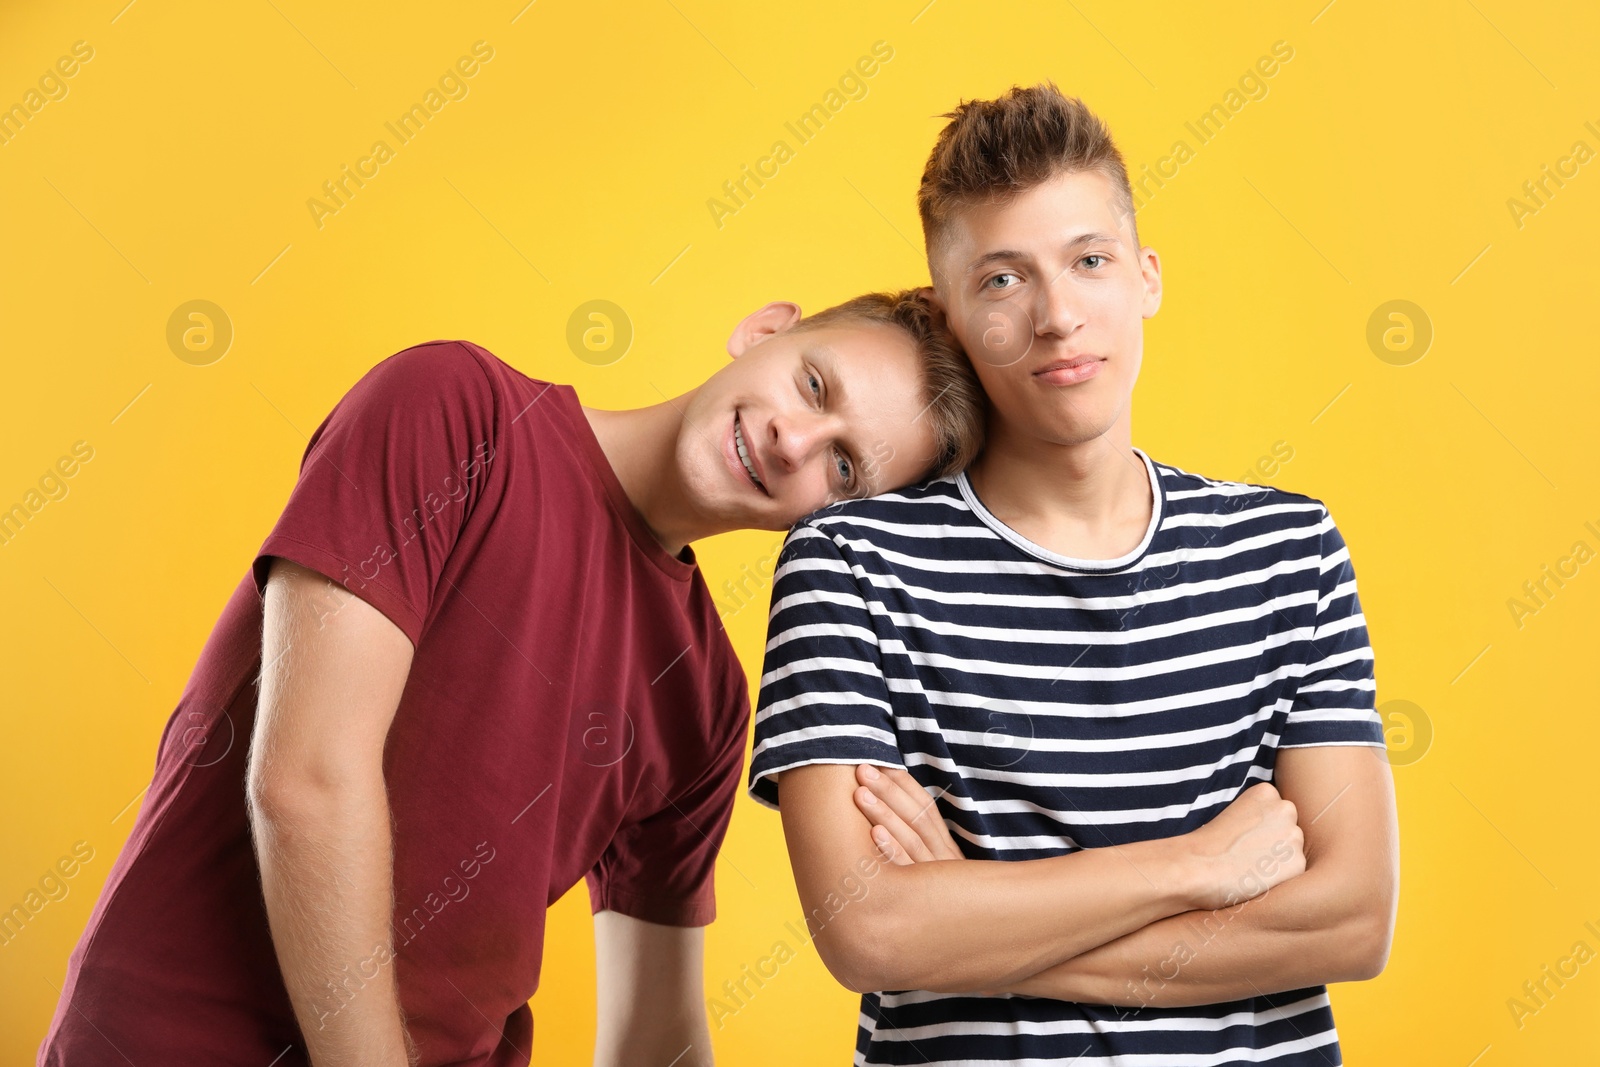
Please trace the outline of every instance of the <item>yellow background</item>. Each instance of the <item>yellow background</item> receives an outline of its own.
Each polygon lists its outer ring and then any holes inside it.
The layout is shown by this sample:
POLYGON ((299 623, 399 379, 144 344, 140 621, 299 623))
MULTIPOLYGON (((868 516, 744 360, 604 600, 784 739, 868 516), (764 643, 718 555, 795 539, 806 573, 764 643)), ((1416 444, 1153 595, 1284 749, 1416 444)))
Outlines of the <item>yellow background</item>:
MULTIPOLYGON (((1403 838, 1403 893, 1392 957, 1379 980, 1332 990, 1347 1063, 1505 1065, 1600 1062, 1600 964, 1589 963, 1519 1029, 1506 1003, 1581 942, 1600 952, 1600 882, 1592 820, 1597 750, 1593 673, 1600 563, 1586 562, 1519 627, 1507 602, 1582 542, 1600 551, 1595 305, 1600 163, 1589 162, 1520 226, 1507 202, 1600 127, 1595 12, 1488 0, 1396 4, 1351 0, 1225 5, 1074 3, 824 3, 789 12, 702 0, 334 6, 287 0, 219 4, 106 1, 8 4, 0 14, 0 106, 19 100, 80 39, 95 54, 0 152, 0 312, 5 332, 0 508, 16 503, 81 439, 95 454, 0 552, 0 908, 10 908, 79 839, 96 855, 0 954, 0 1062, 32 1063, 72 947, 133 820, 161 731, 213 621, 287 497, 307 435, 364 370, 393 351, 434 338, 471 338, 529 374, 569 382, 596 407, 645 406, 690 388, 723 363, 725 337, 742 313, 778 297, 815 310, 864 290, 925 282, 913 190, 942 114, 959 100, 1049 78, 1107 118, 1135 177, 1185 139, 1194 154, 1140 212, 1141 237, 1162 254, 1167 297, 1148 329, 1134 440, 1159 460, 1216 477, 1270 482, 1324 499, 1351 545, 1377 659, 1380 704, 1407 700, 1421 710, 1391 720, 1403 838), (358 158, 479 39, 495 57, 320 230, 305 203, 358 158), (636 333, 627 355, 605 367, 579 361, 565 343, 569 313, 593 298, 624 307, 636 333), (204 367, 179 361, 165 340, 168 316, 192 298, 219 304, 236 332, 225 358, 204 367), (1421 360, 1392 366, 1367 345, 1368 317, 1394 298, 1423 308, 1435 337, 1421 360), (783 124, 809 109, 880 39, 894 54, 810 144, 796 146, 783 124), (1295 54, 1207 145, 1186 129, 1281 39, 1295 54), (796 155, 719 229, 705 202, 783 137, 796 155), (1268 478, 1250 472, 1280 441, 1294 457, 1268 478)), ((708 933, 707 992, 770 951, 800 916, 777 817, 741 797, 718 870, 721 917, 708 933)), ((720 1063, 845 1063, 854 1038, 855 1005, 807 948, 714 1035, 720 1063)), ((593 947, 582 884, 555 906, 536 1011, 536 1062, 585 1063, 593 1033, 593 947)), ((766 560, 780 535, 750 532, 700 545, 712 590, 766 560)), ((760 669, 765 591, 727 623, 752 677, 760 669)))

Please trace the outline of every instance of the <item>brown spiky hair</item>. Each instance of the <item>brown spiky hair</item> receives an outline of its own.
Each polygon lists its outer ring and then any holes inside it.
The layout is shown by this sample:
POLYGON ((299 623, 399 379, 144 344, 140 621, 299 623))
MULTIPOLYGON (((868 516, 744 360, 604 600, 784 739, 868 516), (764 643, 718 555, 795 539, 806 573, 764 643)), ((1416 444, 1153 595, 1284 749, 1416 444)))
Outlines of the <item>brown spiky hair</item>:
POLYGON ((938 457, 922 477, 937 478, 954 474, 965 468, 983 447, 985 432, 984 394, 971 365, 926 287, 898 291, 867 293, 801 319, 792 329, 800 332, 844 321, 893 326, 909 334, 916 351, 922 379, 922 409, 917 418, 928 420, 935 437, 938 457))
POLYGON ((979 202, 1002 202, 1064 173, 1099 171, 1112 185, 1117 219, 1129 222, 1135 246, 1139 247, 1132 194, 1124 163, 1106 124, 1077 98, 1065 96, 1052 82, 1026 87, 1015 86, 997 99, 964 101, 943 117, 951 120, 940 133, 924 168, 917 201, 930 262, 956 211, 979 202))

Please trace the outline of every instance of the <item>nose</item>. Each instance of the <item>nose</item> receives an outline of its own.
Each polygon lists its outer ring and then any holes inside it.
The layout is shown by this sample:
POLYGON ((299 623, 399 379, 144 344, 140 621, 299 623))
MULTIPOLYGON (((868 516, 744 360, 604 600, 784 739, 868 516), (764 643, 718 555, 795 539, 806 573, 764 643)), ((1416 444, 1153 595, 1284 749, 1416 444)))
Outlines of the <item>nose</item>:
POLYGON ((1039 306, 1036 311, 1035 333, 1039 335, 1067 336, 1082 323, 1082 316, 1078 306, 1073 280, 1068 271, 1064 270, 1053 278, 1041 291, 1039 306))
POLYGON ((776 414, 770 420, 768 433, 769 455, 776 464, 787 473, 792 474, 802 469, 810 459, 825 447, 832 434, 832 429, 828 418, 808 411, 776 414))

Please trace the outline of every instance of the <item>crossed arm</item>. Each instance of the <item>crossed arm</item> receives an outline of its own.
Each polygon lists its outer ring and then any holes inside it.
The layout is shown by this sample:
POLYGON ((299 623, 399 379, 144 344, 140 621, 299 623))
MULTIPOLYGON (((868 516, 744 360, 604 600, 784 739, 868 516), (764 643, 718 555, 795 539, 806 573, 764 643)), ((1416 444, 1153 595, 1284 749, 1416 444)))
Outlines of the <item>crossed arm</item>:
MULTIPOLYGON (((414 650, 404 632, 378 610, 313 571, 282 559, 274 560, 264 595, 263 670, 248 772, 250 818, 271 933, 282 974, 312 1063, 319 1067, 416 1064, 418 1058, 406 1029, 393 966, 380 966, 380 976, 352 996, 335 984, 360 961, 392 962, 393 858, 390 817, 382 760, 383 748, 410 670, 414 650)), ((595 1067, 641 1062, 643 1051, 672 1047, 681 1067, 707 1067, 712 1061, 701 990, 703 929, 661 926, 605 910, 595 916, 599 996, 595 1067)))
POLYGON ((1306 871, 1235 908, 1191 912, 1164 919, 1019 982, 1002 991, 1076 1001, 1134 1007, 1179 1007, 1220 1002, 1334 982, 1370 980, 1380 974, 1387 961, 1398 901, 1398 835, 1390 766, 1377 750, 1359 745, 1285 749, 1278 753, 1276 777, 1281 793, 1296 805, 1305 837, 1306 871))
POLYGON ((1305 865, 1293 871, 1259 871, 1270 888, 1260 895, 1218 892, 1223 874, 1240 886, 1260 852, 1259 841, 1221 826, 1249 796, 1271 788, 1257 785, 1201 830, 1181 837, 1018 862, 962 860, 928 795, 904 771, 889 769, 873 780, 862 767, 814 765, 782 772, 782 809, 793 867, 821 957, 839 981, 857 991, 915 988, 943 992, 1006 992, 1115 1005, 1188 1006, 1377 975, 1386 961, 1397 899, 1397 833, 1389 765, 1371 747, 1329 747, 1283 750, 1278 756, 1277 785, 1296 818, 1305 865), (828 903, 843 870, 858 863, 864 873, 882 859, 865 891, 836 908, 828 903))

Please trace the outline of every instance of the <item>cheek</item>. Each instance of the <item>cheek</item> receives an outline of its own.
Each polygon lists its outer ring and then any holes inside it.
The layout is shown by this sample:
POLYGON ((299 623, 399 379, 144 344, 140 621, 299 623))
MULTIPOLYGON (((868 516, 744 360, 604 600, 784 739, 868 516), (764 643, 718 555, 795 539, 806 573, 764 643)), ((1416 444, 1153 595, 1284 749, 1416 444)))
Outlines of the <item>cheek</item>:
POLYGON ((937 458, 937 440, 931 431, 925 429, 926 419, 913 423, 919 412, 913 409, 907 409, 896 424, 899 429, 881 433, 875 440, 879 443, 859 460, 861 472, 869 474, 880 485, 886 487, 898 487, 910 484, 920 479, 937 458), (905 428, 916 425, 915 433, 905 428))
POLYGON ((974 369, 980 385, 987 396, 991 397, 1011 395, 1019 391, 1023 385, 1021 378, 1024 371, 1022 366, 998 367, 985 365, 981 360, 974 362, 974 369))
POLYGON ((995 324, 989 320, 986 308, 952 302, 946 317, 946 324, 982 382, 985 376, 994 372, 1000 361, 990 349, 985 348, 985 331, 994 328, 995 324))
POLYGON ((1100 285, 1083 287, 1079 297, 1082 306, 1093 321, 1105 326, 1120 326, 1132 310, 1137 319, 1137 297, 1132 287, 1122 278, 1115 284, 1106 284, 1103 279, 1100 285))
POLYGON ((1111 321, 1123 324, 1127 331, 1137 332, 1142 328, 1143 318, 1144 285, 1141 277, 1136 274, 1123 284, 1107 291, 1100 313, 1112 317, 1111 321))
POLYGON ((820 462, 813 460, 813 465, 797 475, 793 482, 794 492, 793 503, 801 510, 802 514, 807 514, 843 497, 828 478, 826 470, 820 462))
POLYGON ((1141 312, 1141 302, 1134 297, 1121 313, 1125 316, 1125 325, 1119 340, 1121 357, 1136 366, 1143 349, 1144 335, 1144 319, 1141 312))

